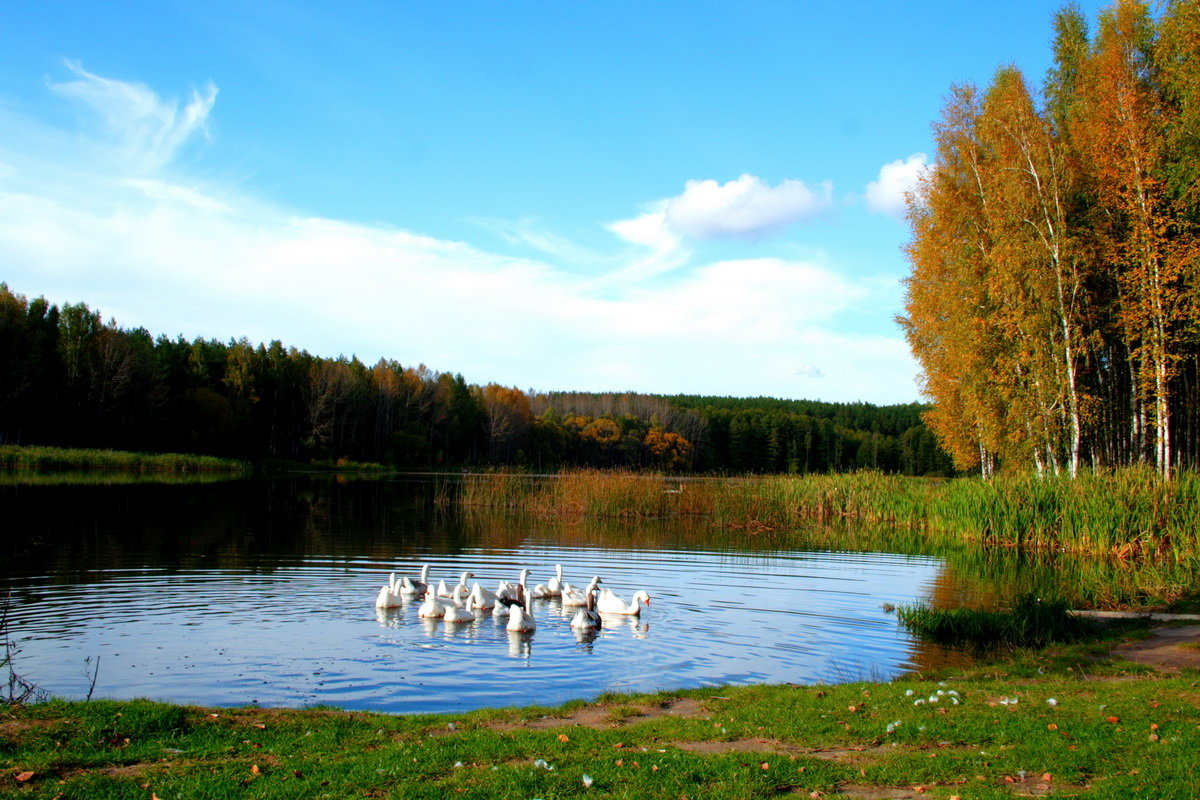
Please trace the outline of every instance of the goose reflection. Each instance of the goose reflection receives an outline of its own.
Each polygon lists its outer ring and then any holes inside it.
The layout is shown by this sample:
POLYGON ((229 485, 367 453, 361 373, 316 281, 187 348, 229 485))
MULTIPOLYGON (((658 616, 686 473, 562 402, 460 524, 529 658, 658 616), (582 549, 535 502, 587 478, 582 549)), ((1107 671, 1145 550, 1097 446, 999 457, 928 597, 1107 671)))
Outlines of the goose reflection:
POLYGON ((403 624, 403 612, 385 608, 375 608, 375 614, 376 620, 381 627, 388 628, 400 628, 403 624))
POLYGON ((588 653, 593 652, 593 644, 601 632, 599 629, 589 628, 572 628, 572 632, 578 644, 581 645, 580 649, 588 653))
POLYGON ((636 638, 643 639, 648 638, 649 624, 636 616, 607 613, 601 611, 602 628, 605 633, 613 633, 623 630, 629 630, 636 638))
POLYGON ((509 657, 518 658, 528 661, 531 655, 533 634, 529 632, 511 631, 508 632, 508 647, 509 657))

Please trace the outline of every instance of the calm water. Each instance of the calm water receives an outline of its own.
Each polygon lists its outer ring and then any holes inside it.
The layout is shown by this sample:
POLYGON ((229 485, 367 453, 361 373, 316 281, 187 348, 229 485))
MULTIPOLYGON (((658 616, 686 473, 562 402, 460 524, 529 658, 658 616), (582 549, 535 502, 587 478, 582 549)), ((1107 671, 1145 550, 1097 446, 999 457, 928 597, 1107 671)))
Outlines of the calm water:
POLYGON ((970 590, 935 558, 882 553, 772 550, 679 526, 525 523, 502 517, 463 519, 433 504, 430 485, 403 481, 341 482, 315 479, 191 486, 35 487, 0 489, 17 545, 0 565, 0 589, 11 588, 10 633, 19 646, 18 669, 54 694, 77 697, 87 692, 87 658, 100 659, 96 697, 147 697, 185 703, 302 706, 321 703, 392 712, 451 711, 498 705, 553 704, 606 692, 765 682, 809 683, 892 677, 946 656, 917 645, 882 607, 970 590), (536 633, 510 634, 490 616, 462 626, 419 620, 414 605, 382 613, 372 605, 390 570, 416 575, 423 562, 451 585, 464 569, 490 587, 529 566, 534 582, 546 582, 559 562, 570 582, 583 584, 593 573, 624 597, 645 588, 653 599, 640 618, 616 618, 595 636, 579 637, 569 626, 570 614, 554 601, 535 601, 536 633))

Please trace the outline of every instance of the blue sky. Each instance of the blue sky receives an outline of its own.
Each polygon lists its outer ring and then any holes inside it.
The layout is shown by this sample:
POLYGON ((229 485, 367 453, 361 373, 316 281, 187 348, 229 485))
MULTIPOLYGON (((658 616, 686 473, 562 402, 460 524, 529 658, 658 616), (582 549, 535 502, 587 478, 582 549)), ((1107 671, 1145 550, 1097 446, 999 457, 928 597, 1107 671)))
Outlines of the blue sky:
MULTIPOLYGON (((18 293, 92 305, 123 326, 190 337, 273 339, 326 356, 384 357, 524 389, 674 392, 890 403, 917 400, 916 369, 893 318, 901 310, 907 230, 898 210, 900 194, 932 152, 930 127, 952 82, 987 83, 1000 65, 1014 62, 1038 85, 1048 65, 1053 3, 871 2, 463 2, 459 3, 81 2, 13 0, 0 9, 0 278, 18 293)), ((1081 4, 1092 20, 1099 4, 1081 4)))

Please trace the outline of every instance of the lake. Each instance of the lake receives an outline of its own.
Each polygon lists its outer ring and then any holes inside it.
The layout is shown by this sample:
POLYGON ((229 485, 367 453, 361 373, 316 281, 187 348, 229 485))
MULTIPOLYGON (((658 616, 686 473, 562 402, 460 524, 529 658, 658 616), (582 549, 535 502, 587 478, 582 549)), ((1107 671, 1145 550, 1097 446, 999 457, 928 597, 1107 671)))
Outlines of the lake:
POLYGON ((782 548, 751 536, 732 537, 695 521, 571 524, 501 515, 462 514, 440 501, 446 488, 416 479, 352 480, 318 477, 189 485, 0 487, 13 548, 0 564, 0 590, 12 590, 8 634, 18 644, 17 670, 56 696, 85 696, 98 658, 95 697, 139 697, 208 705, 306 706, 319 704, 400 713, 455 711, 503 705, 550 705, 604 693, 767 682, 813 683, 888 678, 961 657, 915 642, 884 607, 934 598, 941 605, 994 591, 931 555, 782 548), (415 604, 384 612, 373 607, 376 593, 392 571, 413 575, 427 562, 433 578, 453 584, 465 569, 490 588, 528 566, 532 583, 545 583, 560 563, 569 582, 583 584, 594 574, 624 598, 643 588, 653 599, 639 618, 609 618, 595 635, 577 635, 558 601, 534 601, 535 633, 511 634, 490 615, 463 625, 418 620, 415 604))

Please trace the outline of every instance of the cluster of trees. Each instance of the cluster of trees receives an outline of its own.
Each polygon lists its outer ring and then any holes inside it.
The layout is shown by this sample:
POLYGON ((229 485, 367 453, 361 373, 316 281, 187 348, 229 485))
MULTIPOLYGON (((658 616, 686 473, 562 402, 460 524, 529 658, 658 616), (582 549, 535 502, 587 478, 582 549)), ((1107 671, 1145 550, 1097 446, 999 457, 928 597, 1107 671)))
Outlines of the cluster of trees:
POLYGON ((969 85, 955 86, 935 127, 937 159, 910 201, 912 271, 902 324, 923 370, 924 388, 935 405, 927 420, 958 466, 989 474, 1001 463, 1074 474, 1082 464, 1106 467, 1148 462, 1167 475, 1175 465, 1195 465, 1200 457, 1200 183, 1200 5, 1193 0, 1165 0, 1156 16, 1139 0, 1120 0, 1101 14, 1094 36, 1078 7, 1068 6, 1054 17, 1054 62, 1037 99, 1016 66, 1002 67, 984 93, 969 85))
POLYGON ((124 330, 81 303, 59 307, 39 298, 29 301, 0 282, 0 443, 107 448, 155 452, 189 452, 250 459, 338 460, 381 463, 403 468, 518 465, 544 469, 578 466, 722 472, 825 472, 867 467, 911 474, 948 474, 950 462, 921 421, 922 405, 884 407, 779 400, 652 396, 633 394, 537 393, 496 385, 469 385, 462 376, 382 360, 370 367, 355 358, 322 358, 281 344, 156 337, 143 329, 124 330))

